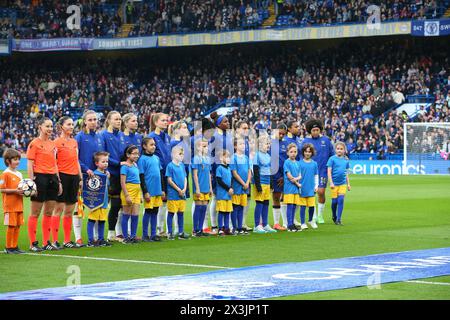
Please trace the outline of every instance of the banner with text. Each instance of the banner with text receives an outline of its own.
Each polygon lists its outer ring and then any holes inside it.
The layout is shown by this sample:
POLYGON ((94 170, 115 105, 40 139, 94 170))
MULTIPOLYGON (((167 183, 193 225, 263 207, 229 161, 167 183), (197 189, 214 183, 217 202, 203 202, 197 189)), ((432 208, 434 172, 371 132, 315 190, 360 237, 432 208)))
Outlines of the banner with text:
POLYGON ((440 174, 450 174, 450 161, 440 160, 417 160, 405 162, 400 160, 350 160, 350 169, 353 174, 364 174, 387 175, 395 175, 440 174))
POLYGON ((75 51, 98 50, 111 50, 128 49, 153 48, 157 46, 157 36, 152 37, 124 38, 65 38, 43 39, 14 39, 12 42, 12 51, 31 52, 60 51, 75 51))
POLYGON ((368 24, 352 24, 335 26, 277 29, 252 30, 209 33, 202 33, 179 35, 158 36, 158 47, 164 47, 206 45, 216 45, 251 42, 274 41, 303 40, 326 39, 337 38, 360 37, 377 36, 407 34, 411 33, 411 21, 402 22, 380 23, 378 28, 374 25, 369 27, 368 24))

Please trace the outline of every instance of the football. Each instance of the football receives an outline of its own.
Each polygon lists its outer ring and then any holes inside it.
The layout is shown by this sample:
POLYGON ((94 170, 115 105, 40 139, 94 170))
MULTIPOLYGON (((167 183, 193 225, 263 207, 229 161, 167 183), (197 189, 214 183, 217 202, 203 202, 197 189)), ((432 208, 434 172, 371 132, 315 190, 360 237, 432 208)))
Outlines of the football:
POLYGON ((24 191, 24 195, 25 197, 29 197, 36 194, 37 190, 37 188, 35 183, 33 180, 26 178, 28 179, 22 179, 19 183, 18 188, 24 191))

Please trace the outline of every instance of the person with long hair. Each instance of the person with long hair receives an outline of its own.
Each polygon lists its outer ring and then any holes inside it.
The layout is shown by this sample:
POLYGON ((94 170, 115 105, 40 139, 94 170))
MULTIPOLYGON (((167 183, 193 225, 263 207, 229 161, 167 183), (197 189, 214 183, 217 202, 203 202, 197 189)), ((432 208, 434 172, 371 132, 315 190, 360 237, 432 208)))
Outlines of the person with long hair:
POLYGON ((327 172, 330 183, 332 202, 332 219, 335 224, 342 226, 342 217, 346 192, 351 190, 349 179, 349 171, 350 167, 348 158, 346 155, 347 151, 345 143, 339 141, 335 145, 335 154, 328 159, 327 164, 327 172))
MULTIPOLYGON (((101 136, 97 132, 98 120, 97 113, 92 110, 86 110, 83 115, 80 123, 81 131, 75 136, 78 146, 78 159, 82 173, 86 174, 90 177, 94 176, 94 172, 97 168, 94 159, 95 152, 104 151, 104 148, 101 136)), ((83 245, 81 234, 82 234, 83 209, 83 205, 77 204, 74 209, 73 220, 73 227, 76 243, 83 245)))
POLYGON ((74 122, 69 116, 63 116, 58 120, 57 127, 60 133, 59 137, 55 139, 57 164, 60 178, 62 183, 63 193, 57 199, 57 203, 52 218, 52 228, 53 246, 61 248, 58 239, 58 235, 60 224, 60 217, 64 211, 63 223, 64 239, 63 248, 80 248, 79 244, 71 241, 72 215, 78 200, 78 191, 82 183, 82 173, 78 156, 78 145, 76 140, 72 137, 74 128, 74 122))
POLYGON ((210 116, 213 123, 216 128, 210 142, 210 146, 212 164, 211 168, 212 172, 211 176, 212 180, 214 196, 212 198, 210 202, 210 213, 212 229, 213 234, 218 232, 218 214, 216 210, 216 199, 215 195, 216 189, 216 181, 215 174, 217 170, 217 166, 221 164, 222 151, 227 150, 232 156, 234 147, 232 134, 230 132, 226 132, 230 129, 230 123, 228 119, 225 115, 220 115, 216 112, 213 112, 210 116))
POLYGON ((166 188, 163 188, 165 172, 162 172, 162 167, 159 158, 155 154, 156 145, 153 138, 145 137, 142 142, 142 148, 143 152, 138 161, 138 165, 140 176, 141 187, 144 198, 144 213, 142 221, 143 231, 142 240, 145 242, 160 242, 161 238, 156 233, 158 214, 159 209, 162 205, 162 199, 166 194, 162 191, 166 188), (148 232, 149 223, 151 232, 149 237, 148 232))
POLYGON ((278 170, 276 174, 272 175, 272 184, 273 192, 272 196, 273 202, 273 214, 274 224, 273 229, 280 231, 285 231, 287 225, 287 205, 281 201, 282 199, 284 179, 283 180, 284 171, 283 173, 284 162, 287 158, 287 146, 284 138, 287 133, 287 126, 283 123, 279 123, 276 130, 275 135, 271 144, 272 146, 278 144, 278 170), (280 226, 280 216, 282 217, 283 222, 280 226), (276 139, 278 141, 273 141, 276 139))
POLYGON ((319 175, 319 182, 317 194, 318 196, 318 209, 314 214, 314 219, 320 224, 324 223, 323 214, 325 206, 325 192, 328 182, 327 162, 335 153, 331 140, 326 136, 322 135, 323 125, 321 121, 317 119, 310 119, 305 124, 306 130, 309 135, 302 142, 301 150, 304 144, 311 143, 317 153, 311 158, 318 163, 319 175))
POLYGON ((126 163, 121 166, 120 173, 121 192, 120 196, 122 205, 123 206, 122 227, 124 238, 123 243, 136 243, 138 242, 136 237, 139 217, 139 210, 142 198, 139 169, 137 163, 139 156, 139 148, 134 145, 130 145, 125 150, 122 159, 126 163), (128 221, 131 220, 131 231, 128 235, 128 221))
POLYGON ((31 197, 31 208, 28 223, 28 232, 30 240, 30 251, 37 252, 44 250, 59 250, 50 243, 50 236, 52 215, 56 204, 57 197, 62 194, 62 186, 58 171, 56 156, 56 147, 54 142, 51 138, 53 133, 53 123, 49 118, 41 116, 37 120, 39 132, 39 136, 31 141, 28 147, 27 154, 28 163, 27 166, 29 178, 35 181, 37 189, 37 193, 31 197), (36 239, 36 232, 38 219, 41 212, 43 210, 42 227, 42 237, 44 246, 40 248, 36 239))
POLYGON ((116 111, 110 111, 107 115, 104 125, 104 130, 99 133, 102 139, 104 151, 109 152, 109 163, 108 170, 110 174, 110 179, 109 194, 111 205, 108 215, 108 241, 123 241, 124 238, 122 234, 121 220, 118 214, 122 207, 120 197, 121 189, 120 176, 121 156, 122 158, 125 143, 121 131, 122 119, 120 113, 116 111))
MULTIPOLYGON (((155 154, 159 158, 162 169, 165 174, 167 166, 171 161, 170 137, 165 131, 168 127, 168 115, 163 113, 157 113, 152 115, 150 121, 150 127, 151 133, 147 136, 154 139, 156 145, 155 154)), ((160 236, 164 234, 164 228, 165 222, 167 218, 167 199, 165 196, 163 199, 163 205, 159 208, 158 212, 158 216, 157 229, 160 236)), ((164 187, 167 188, 167 180, 164 175, 165 184, 164 182, 164 187)), ((163 189, 163 191, 167 196, 167 189, 163 189)))
MULTIPOLYGON (((291 120, 286 122, 287 129, 287 133, 285 137, 284 138, 284 145, 287 146, 291 144, 292 143, 296 145, 297 146, 297 150, 301 150, 301 144, 298 139, 298 138, 300 134, 300 126, 298 122, 293 120, 291 120)), ((301 224, 299 223, 294 214, 294 225, 299 228, 301 224)), ((283 202, 281 208, 281 210, 284 218, 284 210, 287 210, 287 206, 285 207, 283 202)), ((296 160, 299 161, 301 157, 300 152, 297 152, 296 160)), ((283 225, 284 228, 288 227, 288 225, 283 225)), ((288 157, 286 156, 285 160, 288 157)))
POLYGON ((127 147, 130 145, 134 145, 138 147, 140 154, 142 151, 142 142, 143 138, 141 134, 138 133, 138 127, 139 125, 137 116, 133 113, 126 113, 122 118, 122 130, 121 135, 123 136, 125 147, 127 147))

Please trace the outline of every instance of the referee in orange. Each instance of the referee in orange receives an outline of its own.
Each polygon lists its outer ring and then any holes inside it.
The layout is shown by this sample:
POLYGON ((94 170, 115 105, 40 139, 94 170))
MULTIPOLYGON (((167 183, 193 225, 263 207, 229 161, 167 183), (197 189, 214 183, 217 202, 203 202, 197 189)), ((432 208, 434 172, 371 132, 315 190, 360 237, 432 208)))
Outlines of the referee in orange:
POLYGON ((55 210, 53 214, 51 227, 53 240, 53 246, 60 248, 79 248, 82 246, 76 242, 71 241, 72 217, 72 213, 78 200, 78 191, 82 181, 82 173, 78 157, 78 142, 72 137, 74 129, 74 120, 67 116, 63 116, 58 120, 57 127, 60 132, 60 136, 55 141, 57 151, 56 155, 59 174, 63 189, 62 194, 58 196, 55 210), (60 225, 60 216, 64 212, 63 224, 64 238, 63 247, 58 243, 58 233, 60 225))
POLYGON ((30 251, 37 252, 44 250, 57 250, 50 242, 51 219, 56 203, 56 199, 62 192, 62 187, 58 172, 55 143, 51 139, 53 131, 53 123, 49 118, 40 116, 38 119, 38 124, 39 136, 31 141, 28 147, 27 153, 28 163, 28 174, 29 178, 35 181, 37 188, 37 194, 31 197, 31 210, 28 222, 28 232, 30 240, 30 251), (37 223, 42 207, 44 212, 42 222, 43 248, 39 247, 36 238, 37 223))

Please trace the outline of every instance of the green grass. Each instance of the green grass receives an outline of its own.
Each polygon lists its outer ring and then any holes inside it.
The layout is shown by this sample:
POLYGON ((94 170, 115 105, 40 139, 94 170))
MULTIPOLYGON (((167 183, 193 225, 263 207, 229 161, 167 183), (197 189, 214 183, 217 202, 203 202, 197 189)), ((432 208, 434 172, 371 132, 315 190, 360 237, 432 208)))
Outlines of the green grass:
MULTIPOLYGON (((347 194, 343 218, 344 227, 338 227, 331 223, 330 202, 328 198, 325 216, 327 224, 319 225, 319 230, 308 230, 299 234, 285 232, 267 235, 250 235, 246 237, 204 238, 187 241, 166 241, 162 243, 143 243, 131 246, 116 244, 109 248, 85 248, 78 250, 66 250, 49 253, 53 255, 67 255, 182 263, 228 267, 241 267, 275 263, 308 261, 412 250, 446 247, 450 247, 450 176, 352 176, 352 191, 347 194)), ((65 272, 70 265, 78 265, 81 271, 81 284, 204 272, 215 269, 195 267, 75 259, 30 255, 10 255, 0 254, 0 292, 4 292, 65 286, 69 275, 65 272)), ((282 297, 284 299, 450 299, 450 290, 447 286, 401 282, 381 285, 381 289, 371 289, 364 287, 282 297)), ((20 246, 25 249, 29 246, 26 225, 21 229, 20 246)), ((186 230, 190 230, 190 201, 187 207, 186 230)), ((439 282, 450 282, 450 276, 424 280, 439 282)), ((0 244, 4 244, 5 228, 0 229, 0 244)), ((29 205, 28 198, 24 203, 28 217, 29 205)), ((252 209, 248 221, 251 226, 252 209)), ((37 238, 41 240, 40 229, 37 238)))

